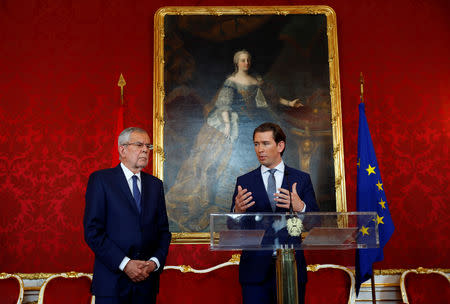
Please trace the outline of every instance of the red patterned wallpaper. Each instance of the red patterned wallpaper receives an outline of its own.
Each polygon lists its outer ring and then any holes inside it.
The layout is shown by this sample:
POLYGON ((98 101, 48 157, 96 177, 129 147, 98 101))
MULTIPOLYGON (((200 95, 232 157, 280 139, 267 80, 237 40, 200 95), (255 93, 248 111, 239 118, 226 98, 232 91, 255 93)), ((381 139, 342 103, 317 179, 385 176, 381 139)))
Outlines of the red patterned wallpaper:
MULTIPOLYGON (((348 210, 355 210, 356 150, 360 71, 365 75, 366 111, 396 231, 385 249, 385 259, 377 268, 414 268, 418 266, 449 268, 450 246, 448 242, 449 199, 450 90, 450 60, 448 54, 450 47, 450 24, 447 17, 448 1, 399 0, 391 3, 375 1, 310 1, 303 3, 292 1, 190 1, 126 1, 122 0, 96 1, 4 0, 0 5, 0 141, 0 264, 0 272, 54 272, 74 270, 91 272, 93 257, 83 240, 82 221, 84 206, 84 191, 88 176, 94 170, 110 166, 112 148, 114 144, 115 118, 119 100, 118 77, 123 72, 127 82, 125 89, 127 102, 125 124, 137 125, 152 130, 153 15, 160 6, 179 5, 275 5, 325 4, 333 7, 337 14, 348 210)), ((353 254, 349 252, 336 255, 312 251, 308 256, 310 262, 353 263, 353 254)), ((172 247, 174 257, 179 257, 181 252, 201 251, 197 261, 206 259, 213 264, 223 262, 223 256, 207 255, 207 250, 200 246, 172 247)))

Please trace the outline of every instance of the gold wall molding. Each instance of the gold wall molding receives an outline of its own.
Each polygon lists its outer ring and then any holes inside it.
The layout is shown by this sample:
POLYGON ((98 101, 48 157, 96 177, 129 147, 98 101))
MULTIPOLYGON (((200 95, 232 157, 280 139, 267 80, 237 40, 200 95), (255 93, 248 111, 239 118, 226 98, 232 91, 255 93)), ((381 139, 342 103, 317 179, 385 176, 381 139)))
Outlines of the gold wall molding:
POLYGON ((427 269, 427 271, 437 271, 446 273, 450 273, 450 269, 440 268, 426 268, 418 267, 420 268, 412 269, 378 269, 374 270, 374 274, 377 275, 400 275, 405 272, 407 271, 423 269, 427 269))
POLYGON ((210 233, 199 233, 179 232, 172 232, 172 244, 209 244, 210 242, 210 233))
MULTIPOLYGON (((31 280, 46 279, 53 275, 57 273, 14 273, 18 276, 24 280, 31 280)), ((374 272, 375 275, 400 275, 407 271, 421 269, 419 268, 409 269, 405 269, 375 269, 374 272)), ((421 268, 423 269, 427 269, 427 271, 437 271, 445 273, 450 273, 450 269, 446 268, 421 268)), ((240 254, 233 254, 229 261, 231 263, 236 263, 240 258, 240 254)), ((320 264, 313 264, 308 265, 308 269, 313 272, 317 265, 322 265, 320 264)), ((354 269, 348 269, 351 271, 354 273, 354 269)), ((2 274, 5 274, 0 272, 0 279, 2 274)), ((182 264, 178 266, 183 266, 182 264)), ((191 267, 193 266, 188 266, 191 267)), ((344 267, 346 266, 341 266, 344 267)))

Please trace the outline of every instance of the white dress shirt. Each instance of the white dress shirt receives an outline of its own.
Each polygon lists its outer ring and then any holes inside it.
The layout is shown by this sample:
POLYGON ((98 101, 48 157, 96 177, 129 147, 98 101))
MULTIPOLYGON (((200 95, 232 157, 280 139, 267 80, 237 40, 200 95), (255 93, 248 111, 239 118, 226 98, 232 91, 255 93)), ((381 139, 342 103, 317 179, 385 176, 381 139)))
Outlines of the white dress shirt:
MULTIPOLYGON (((274 174, 275 178, 277 193, 281 192, 277 189, 281 188, 284 176, 285 169, 285 165, 283 161, 281 161, 277 166, 272 169, 277 169, 277 170, 274 174)), ((261 165, 261 173, 263 181, 266 190, 267 192, 268 183, 268 179, 270 175, 269 168, 263 165, 261 165)), ((306 208, 306 202, 304 206, 304 207, 301 212, 305 212, 306 208)), ((293 189, 285 189, 290 191, 293 189)))
POLYGON ((140 192, 142 192, 141 183, 141 172, 139 172, 135 174, 125 166, 122 162, 121 165, 120 163, 121 167, 125 175, 128 185, 133 196, 134 198, 133 187, 133 182, 132 177, 135 175, 137 176, 137 185, 140 192))
MULTIPOLYGON (((278 187, 279 188, 281 188, 284 175, 285 165, 283 161, 282 161, 273 169, 277 169, 277 170, 274 174, 275 178, 277 193, 279 193, 278 187)), ((269 170, 272 168, 269 168, 263 165, 261 165, 261 172, 263 180, 264 185, 267 192, 268 183, 268 179, 270 175, 270 174, 269 170)))
MULTIPOLYGON (((139 172, 135 174, 129 169, 121 162, 120 164, 122 169, 124 173, 130 190, 133 196, 133 182, 132 177, 135 175, 138 177, 137 180, 137 185, 139 189, 139 190, 142 194, 141 181, 141 176, 140 172, 139 172)), ((119 268, 122 272, 123 271, 125 267, 130 260, 130 258, 126 256, 125 256, 121 263, 120 262, 119 268)), ((157 267, 153 270, 155 271, 159 269, 160 265, 159 260, 155 257, 151 257, 153 258, 148 259, 154 261, 157 267)))

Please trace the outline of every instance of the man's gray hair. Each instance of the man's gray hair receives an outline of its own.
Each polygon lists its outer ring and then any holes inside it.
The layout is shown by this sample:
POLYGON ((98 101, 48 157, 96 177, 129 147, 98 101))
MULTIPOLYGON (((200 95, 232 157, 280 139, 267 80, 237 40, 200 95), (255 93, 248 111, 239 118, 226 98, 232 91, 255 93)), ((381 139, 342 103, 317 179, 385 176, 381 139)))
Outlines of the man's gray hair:
POLYGON ((119 147, 129 142, 130 135, 135 132, 142 133, 148 134, 147 133, 144 129, 137 127, 131 127, 124 129, 120 134, 118 138, 118 145, 119 147))

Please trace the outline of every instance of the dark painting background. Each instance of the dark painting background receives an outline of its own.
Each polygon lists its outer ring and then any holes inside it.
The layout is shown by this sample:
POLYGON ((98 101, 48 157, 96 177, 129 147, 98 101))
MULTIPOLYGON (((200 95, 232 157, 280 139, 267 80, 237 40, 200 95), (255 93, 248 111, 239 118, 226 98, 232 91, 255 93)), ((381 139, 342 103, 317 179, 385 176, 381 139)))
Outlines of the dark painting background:
POLYGON ((165 15, 164 20, 164 84, 166 95, 164 102, 165 121, 164 130, 164 178, 170 223, 172 231, 207 231, 209 218, 205 215, 216 212, 228 212, 237 177, 259 166, 253 151, 252 135, 254 127, 266 121, 266 118, 256 118, 256 123, 252 124, 239 122, 239 132, 247 140, 220 144, 213 138, 224 134, 198 136, 200 132, 209 132, 203 126, 215 108, 215 99, 226 78, 234 72, 233 56, 237 51, 245 49, 253 56, 250 74, 262 78, 271 91, 288 100, 300 98, 305 107, 293 108, 272 102, 270 108, 275 114, 268 119, 281 125, 287 135, 287 147, 283 158, 289 166, 300 168, 302 161, 312 160, 300 169, 311 173, 321 211, 336 211, 336 197, 334 189, 334 162, 332 153, 331 108, 329 81, 327 22, 325 15, 296 14, 287 16, 267 15, 233 15, 219 16, 197 15, 191 16, 165 15), (236 150, 249 150, 242 158, 221 162, 216 159, 225 159, 236 150), (306 141, 315 145, 311 155, 302 154, 301 147, 306 141), (211 171, 203 179, 195 170, 211 171), (312 139, 297 135, 310 131, 312 139), (195 192, 208 192, 207 198, 195 192), (208 150, 207 155, 202 155, 204 149, 208 150), (229 153, 218 152, 229 149, 229 153), (324 137, 314 133, 329 135, 324 137))

